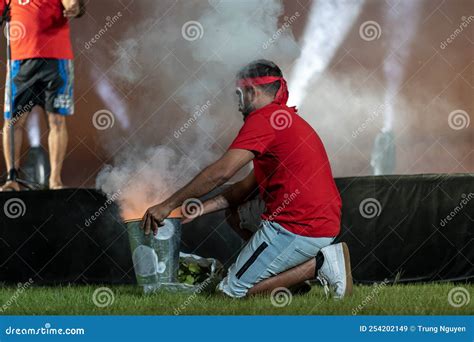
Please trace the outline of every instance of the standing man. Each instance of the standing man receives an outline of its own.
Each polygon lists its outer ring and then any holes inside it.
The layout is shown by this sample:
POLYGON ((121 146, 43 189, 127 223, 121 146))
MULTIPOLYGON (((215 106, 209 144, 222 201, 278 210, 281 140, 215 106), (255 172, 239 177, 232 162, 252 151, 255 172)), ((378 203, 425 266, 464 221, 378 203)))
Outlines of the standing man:
MULTIPOLYGON (((3 137, 3 147, 7 170, 12 168, 10 152, 10 126, 14 125, 14 140, 15 144, 14 163, 15 170, 19 168, 21 147, 25 122, 29 113, 35 105, 41 107, 47 112, 49 132, 48 141, 51 170, 49 181, 49 189, 59 189, 63 187, 61 176, 61 171, 67 147, 68 139, 66 124, 66 117, 73 114, 74 110, 73 88, 74 76, 72 47, 70 37, 69 18, 76 18, 82 16, 85 10, 83 0, 11 0, 11 19, 10 23, 11 61, 8 65, 5 97, 3 137)), ((6 191, 20 191, 20 185, 12 179, 8 178, 1 190, 6 191)), ((0 0, 0 8, 3 13, 6 5, 5 0, 0 0)))
MULTIPOLYGON (((321 140, 312 127, 297 114, 295 109, 287 106, 288 90, 280 68, 272 62, 265 60, 257 60, 246 66, 237 76, 237 93, 239 97, 239 109, 244 117, 244 125, 226 153, 217 161, 205 169, 188 184, 162 203, 148 209, 144 217, 143 226, 146 234, 156 233, 163 221, 174 208, 190 202, 186 200, 202 196, 226 182, 243 167, 252 161, 254 168, 244 180, 234 184, 223 193, 203 203, 203 214, 241 205, 257 191, 265 206, 260 227, 240 253, 235 263, 229 269, 227 277, 220 283, 218 289, 230 297, 240 298, 257 293, 268 292, 279 287, 289 287, 310 279, 319 278, 327 290, 331 287, 336 299, 352 293, 352 281, 348 249, 345 243, 331 244, 340 232, 341 200, 333 178, 328 158, 321 140)), ((187 208, 183 208, 183 214, 187 213, 187 208)))

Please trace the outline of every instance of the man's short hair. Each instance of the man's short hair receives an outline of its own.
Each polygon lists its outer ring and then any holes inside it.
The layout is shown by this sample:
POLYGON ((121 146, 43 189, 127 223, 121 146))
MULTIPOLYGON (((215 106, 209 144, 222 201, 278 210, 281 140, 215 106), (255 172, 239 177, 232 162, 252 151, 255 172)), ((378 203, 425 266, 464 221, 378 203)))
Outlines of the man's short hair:
MULTIPOLYGON (((255 78, 258 77, 271 76, 282 77, 282 73, 279 67, 273 62, 268 60, 261 59, 252 62, 247 65, 239 71, 237 75, 237 79, 255 78)), ((270 95, 275 96, 280 88, 280 81, 276 81, 276 82, 268 84, 262 85, 258 85, 259 88, 270 95)))

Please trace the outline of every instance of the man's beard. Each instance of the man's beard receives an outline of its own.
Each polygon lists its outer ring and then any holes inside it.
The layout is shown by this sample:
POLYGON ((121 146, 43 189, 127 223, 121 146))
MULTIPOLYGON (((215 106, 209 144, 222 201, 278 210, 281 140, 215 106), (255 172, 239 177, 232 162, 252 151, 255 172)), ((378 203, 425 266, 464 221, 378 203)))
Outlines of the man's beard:
POLYGON ((249 97, 247 93, 245 93, 239 86, 236 91, 237 96, 238 100, 238 105, 239 111, 242 113, 244 121, 248 116, 249 114, 255 110, 254 106, 252 105, 249 97))
POLYGON ((244 119, 245 120, 254 110, 253 106, 247 105, 249 106, 240 106, 239 104, 239 110, 242 114, 244 119))
POLYGON ((255 110, 254 106, 249 102, 251 101, 246 100, 244 96, 243 95, 239 101, 239 110, 242 114, 244 119, 245 120, 249 114, 255 110))

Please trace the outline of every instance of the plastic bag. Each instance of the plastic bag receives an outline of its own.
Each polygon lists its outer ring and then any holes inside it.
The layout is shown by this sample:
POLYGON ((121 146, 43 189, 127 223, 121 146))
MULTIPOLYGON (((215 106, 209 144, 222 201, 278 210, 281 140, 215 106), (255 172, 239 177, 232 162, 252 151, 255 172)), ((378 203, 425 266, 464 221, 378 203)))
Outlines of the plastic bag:
POLYGON ((184 262, 189 263, 195 263, 204 268, 209 269, 209 275, 200 283, 192 285, 184 283, 159 283, 143 285, 145 295, 159 291, 166 291, 178 293, 213 293, 215 290, 217 285, 223 278, 224 272, 222 264, 218 260, 211 258, 204 258, 196 255, 183 253, 179 253, 180 264, 184 262))

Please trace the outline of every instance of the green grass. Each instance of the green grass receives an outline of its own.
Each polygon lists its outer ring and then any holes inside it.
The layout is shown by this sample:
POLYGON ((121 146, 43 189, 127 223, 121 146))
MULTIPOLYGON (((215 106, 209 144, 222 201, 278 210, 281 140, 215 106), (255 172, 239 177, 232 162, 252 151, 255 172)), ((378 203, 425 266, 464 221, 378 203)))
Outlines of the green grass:
POLYGON ((282 307, 275 307, 270 300, 270 295, 238 300, 226 298, 219 295, 189 295, 166 293, 158 293, 151 295, 143 295, 137 286, 110 286, 114 299, 113 303, 103 308, 96 306, 93 302, 93 293, 100 286, 30 287, 21 292, 17 287, 0 287, 0 307, 2 315, 173 315, 177 312, 182 315, 351 315, 355 313, 361 315, 472 315, 474 311, 474 298, 461 307, 456 308, 448 303, 448 294, 452 288, 462 286, 469 294, 469 299, 474 293, 474 285, 434 284, 416 285, 355 286, 353 296, 340 301, 325 298, 321 286, 314 287, 310 293, 303 295, 294 295, 289 305, 282 307))

